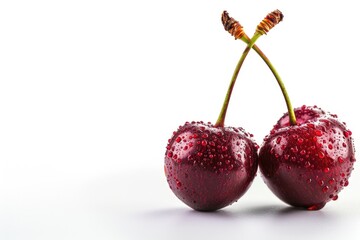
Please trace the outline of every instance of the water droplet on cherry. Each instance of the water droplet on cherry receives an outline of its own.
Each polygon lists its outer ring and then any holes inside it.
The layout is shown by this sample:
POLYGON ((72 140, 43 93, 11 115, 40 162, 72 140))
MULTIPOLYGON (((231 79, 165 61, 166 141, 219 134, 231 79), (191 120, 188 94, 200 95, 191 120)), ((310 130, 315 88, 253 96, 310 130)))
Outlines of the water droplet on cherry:
POLYGON ((291 151, 294 153, 298 152, 298 150, 297 146, 293 147, 292 146, 291 151))
POLYGON ((176 184, 179 189, 182 185, 182 183, 180 181, 176 180, 176 184))
POLYGON ((349 130, 345 131, 343 133, 346 138, 350 137, 352 134, 353 133, 349 130))
POLYGON ((318 136, 322 136, 322 131, 317 129, 317 130, 314 131, 315 135, 318 136))

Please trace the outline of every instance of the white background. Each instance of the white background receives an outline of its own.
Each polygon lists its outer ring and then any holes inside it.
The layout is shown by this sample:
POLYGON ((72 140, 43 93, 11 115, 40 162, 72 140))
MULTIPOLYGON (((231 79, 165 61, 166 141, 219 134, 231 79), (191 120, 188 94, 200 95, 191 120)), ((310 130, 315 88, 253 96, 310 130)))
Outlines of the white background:
MULTIPOLYGON (((285 82, 294 107, 316 104, 326 110, 339 115, 340 120, 347 122, 357 145, 360 135, 358 101, 359 62, 358 3, 350 0, 336 1, 311 0, 293 1, 283 0, 229 1, 196 0, 170 1, 161 0, 125 1, 66 0, 58 1, 13 1, 0 2, 0 240, 32 239, 231 239, 354 239, 359 233, 360 216, 359 171, 356 162, 349 186, 339 195, 339 199, 317 212, 296 211, 278 200, 267 188, 259 175, 246 195, 233 205, 214 213, 200 213, 191 210, 176 198, 168 187, 163 171, 163 159, 167 140, 178 126, 189 120, 215 121, 220 110, 232 72, 245 46, 224 31, 219 17, 224 9, 241 22, 249 36, 267 13, 278 8, 285 14, 284 20, 267 35, 258 40, 258 44, 276 67, 285 82)), ((258 144, 287 109, 280 91, 268 68, 255 53, 251 51, 244 65, 234 90, 226 121, 226 125, 241 126, 253 133, 258 144)))

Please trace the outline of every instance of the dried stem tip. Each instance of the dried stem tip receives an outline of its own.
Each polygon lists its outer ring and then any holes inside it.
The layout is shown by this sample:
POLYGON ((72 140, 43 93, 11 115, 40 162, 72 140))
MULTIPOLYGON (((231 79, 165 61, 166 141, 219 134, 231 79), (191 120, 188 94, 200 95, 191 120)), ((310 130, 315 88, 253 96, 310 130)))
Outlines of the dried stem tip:
POLYGON ((230 17, 227 11, 224 11, 222 14, 221 20, 225 30, 229 32, 231 35, 235 37, 235 41, 237 39, 241 39, 244 35, 245 33, 242 26, 241 26, 239 22, 234 19, 235 18, 230 17))
POLYGON ((281 11, 277 10, 275 10, 267 15, 261 22, 257 27, 256 31, 263 35, 263 34, 267 34, 271 29, 281 21, 282 21, 284 16, 283 15, 281 11))

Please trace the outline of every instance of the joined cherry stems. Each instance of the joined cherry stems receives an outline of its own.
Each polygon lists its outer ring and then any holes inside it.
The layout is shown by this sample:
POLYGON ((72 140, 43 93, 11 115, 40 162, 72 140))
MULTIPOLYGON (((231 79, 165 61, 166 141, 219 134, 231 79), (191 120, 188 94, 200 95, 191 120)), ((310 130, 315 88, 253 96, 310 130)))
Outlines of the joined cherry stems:
POLYGON ((283 19, 283 15, 280 10, 275 10, 267 15, 258 25, 254 34, 251 40, 245 33, 242 26, 234 19, 229 17, 228 13, 225 10, 222 15, 222 20, 224 27, 231 35, 235 36, 235 39, 240 39, 247 43, 247 46, 237 64, 230 82, 227 93, 225 97, 223 105, 217 120, 214 127, 224 127, 224 123, 230 99, 232 92, 234 86, 240 70, 245 59, 249 52, 253 48, 259 54, 271 70, 275 77, 281 89, 287 105, 290 119, 290 125, 296 125, 296 119, 295 114, 285 87, 280 77, 275 68, 268 59, 265 55, 255 44, 255 43, 259 37, 267 33, 283 19))
MULTIPOLYGON (((291 125, 297 125, 295 113, 290 100, 289 96, 287 92, 284 84, 280 76, 275 68, 271 62, 255 43, 252 47, 268 66, 272 72, 281 90, 284 97, 286 103, 289 116, 289 120, 291 125)), ((230 17, 226 10, 224 11, 221 18, 223 24, 226 31, 228 31, 231 35, 235 37, 236 40, 239 39, 248 44, 252 41, 246 34, 239 22, 234 19, 235 18, 230 17)), ((258 26, 257 31, 263 34, 265 34, 283 19, 283 14, 278 10, 276 10, 271 13, 267 15, 267 16, 258 26)))

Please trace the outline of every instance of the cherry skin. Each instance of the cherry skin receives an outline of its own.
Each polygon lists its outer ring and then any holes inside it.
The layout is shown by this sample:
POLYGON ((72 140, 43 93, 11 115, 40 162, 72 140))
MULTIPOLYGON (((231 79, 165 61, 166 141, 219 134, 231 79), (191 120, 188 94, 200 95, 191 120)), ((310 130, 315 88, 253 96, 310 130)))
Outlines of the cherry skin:
POLYGON ((203 211, 214 211, 229 205, 238 200, 247 190, 250 186, 256 174, 258 165, 258 157, 257 153, 258 147, 255 142, 251 139, 251 135, 245 132, 242 128, 228 127, 216 127, 210 123, 198 122, 187 122, 176 131, 170 139, 166 148, 164 168, 168 183, 174 194, 182 201, 190 207, 196 210, 203 211))
POLYGON ((325 112, 316 106, 312 107, 303 107, 295 109, 295 114, 297 121, 297 125, 290 125, 288 113, 284 115, 265 138, 259 152, 259 167, 264 181, 273 193, 281 200, 290 205, 311 210, 318 210, 324 207, 326 203, 332 200, 336 200, 340 191, 349 184, 348 179, 352 171, 355 160, 353 141, 351 137, 351 132, 346 128, 345 124, 340 122, 335 115, 325 112))

